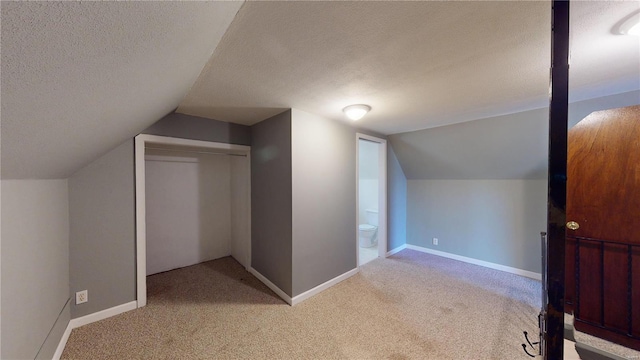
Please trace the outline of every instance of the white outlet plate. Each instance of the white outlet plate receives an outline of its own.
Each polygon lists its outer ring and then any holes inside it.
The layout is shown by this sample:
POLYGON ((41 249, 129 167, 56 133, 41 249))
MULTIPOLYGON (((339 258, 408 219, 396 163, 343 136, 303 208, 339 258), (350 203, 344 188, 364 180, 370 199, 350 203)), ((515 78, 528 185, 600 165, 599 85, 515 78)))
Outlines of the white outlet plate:
POLYGON ((76 304, 80 304, 88 302, 88 290, 81 290, 83 291, 76 292, 76 304))
POLYGON ((438 238, 433 238, 432 242, 434 246, 435 245, 438 245, 438 240, 439 242, 438 238))

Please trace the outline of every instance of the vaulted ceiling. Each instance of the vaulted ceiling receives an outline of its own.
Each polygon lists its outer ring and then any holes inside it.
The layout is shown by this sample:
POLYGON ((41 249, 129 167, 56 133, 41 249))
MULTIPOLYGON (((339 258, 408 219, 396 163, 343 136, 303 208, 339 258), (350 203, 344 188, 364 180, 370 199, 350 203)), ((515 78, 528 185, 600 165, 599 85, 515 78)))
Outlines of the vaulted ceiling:
MULTIPOLYGON (((2 2, 1 75, 2 107, 2 178, 63 178, 172 111, 243 124, 252 124, 291 107, 345 122, 341 109, 348 104, 367 103, 374 109, 357 125, 388 135, 543 107, 547 102, 550 55, 550 2, 359 2, 2 2)), ((614 35, 621 20, 640 10, 638 1, 612 2, 572 2, 571 98, 578 100, 640 89, 640 42, 635 37, 614 35)))

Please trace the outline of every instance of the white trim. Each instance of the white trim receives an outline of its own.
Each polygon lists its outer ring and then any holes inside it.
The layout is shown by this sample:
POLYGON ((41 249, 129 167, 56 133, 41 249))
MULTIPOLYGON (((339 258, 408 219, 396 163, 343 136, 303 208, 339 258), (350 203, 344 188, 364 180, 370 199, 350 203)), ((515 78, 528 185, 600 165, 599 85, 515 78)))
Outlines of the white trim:
POLYGON ((407 246, 408 245, 404 244, 400 246, 387 252, 386 255, 388 257, 393 255, 407 248, 407 246))
POLYGON ((292 303, 292 298, 286 294, 286 293, 264 276, 256 270, 255 269, 251 267, 248 271, 252 274, 268 287, 273 291, 280 297, 288 304, 291 305, 292 303))
POLYGON ((153 135, 141 134, 136 136, 136 139, 141 139, 139 140, 148 143, 182 146, 227 150, 250 151, 251 147, 250 146, 206 141, 187 139, 153 135))
POLYGON ((136 219, 136 277, 137 307, 142 307, 147 304, 146 288, 146 208, 145 167, 145 135, 138 135, 135 139, 135 181, 136 219))
POLYGON ((291 306, 293 306, 300 303, 305 300, 343 281, 359 272, 359 268, 355 268, 351 270, 330 280, 311 289, 303 293, 292 298, 291 306))
POLYGON ((69 326, 73 329, 95 322, 129 311, 137 309, 137 301, 132 301, 130 302, 113 307, 84 316, 70 320, 69 326))
POLYGON ((52 358, 54 360, 59 360, 66 346, 68 340, 73 329, 95 322, 129 311, 137 309, 137 301, 132 301, 127 303, 123 304, 94 313, 74 319, 70 320, 52 358))
POLYGON ((59 360, 65 348, 70 335, 72 330, 72 326, 70 322, 69 322, 62 337, 56 350, 52 358, 52 360, 59 360))
MULTIPOLYGON (((361 222, 359 216, 359 140, 362 139, 380 144, 378 160, 379 160, 378 171, 379 171, 378 182, 379 193, 378 196, 378 214, 379 218, 378 227, 378 256, 383 258, 387 256, 387 192, 387 140, 373 136, 360 133, 356 133, 356 167, 355 171, 356 179, 356 218, 357 222, 356 227, 356 234, 360 234, 358 227, 361 222)), ((357 235, 356 240, 356 263, 358 267, 360 266, 359 249, 359 240, 357 235)))
POLYGON ((170 137, 144 134, 140 134, 135 137, 135 191, 136 213, 136 291, 137 307, 141 307, 145 306, 147 302, 146 285, 146 203, 145 180, 145 147, 146 143, 179 146, 197 147, 202 148, 224 150, 230 152, 239 152, 247 156, 247 165, 249 168, 249 180, 246 185, 249 187, 248 199, 249 203, 248 205, 249 213, 247 226, 249 227, 249 245, 248 256, 250 265, 251 253, 251 242, 250 238, 251 234, 250 199, 251 195, 250 190, 250 146, 205 141, 170 137))
POLYGON ((464 262, 489 268, 531 278, 537 280, 541 280, 541 274, 539 273, 529 271, 489 262, 467 257, 458 255, 435 250, 415 245, 407 244, 405 248, 422 252, 447 258, 464 262))

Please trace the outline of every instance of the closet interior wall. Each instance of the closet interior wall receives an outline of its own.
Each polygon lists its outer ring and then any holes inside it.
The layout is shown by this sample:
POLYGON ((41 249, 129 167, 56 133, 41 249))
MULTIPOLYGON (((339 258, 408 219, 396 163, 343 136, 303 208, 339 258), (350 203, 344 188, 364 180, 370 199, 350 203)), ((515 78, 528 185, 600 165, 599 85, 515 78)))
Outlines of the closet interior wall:
POLYGON ((248 252, 249 234, 248 225, 249 199, 248 182, 249 174, 246 156, 222 153, 211 149, 176 148, 166 149, 148 146, 145 150, 146 223, 146 267, 148 275, 183 267, 231 255, 247 268, 250 264, 248 252))

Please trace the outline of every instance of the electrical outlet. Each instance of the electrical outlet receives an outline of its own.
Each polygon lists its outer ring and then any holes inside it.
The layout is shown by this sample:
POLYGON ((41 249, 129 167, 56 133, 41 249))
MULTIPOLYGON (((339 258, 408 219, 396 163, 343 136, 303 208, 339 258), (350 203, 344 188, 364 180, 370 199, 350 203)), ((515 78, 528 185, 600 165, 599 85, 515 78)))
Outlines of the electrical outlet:
POLYGON ((88 302, 88 290, 81 290, 83 291, 76 292, 76 304, 80 304, 88 302))
POLYGON ((434 246, 435 245, 438 245, 438 238, 433 238, 432 242, 434 246))

